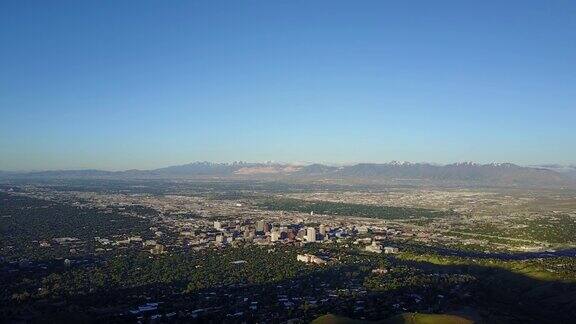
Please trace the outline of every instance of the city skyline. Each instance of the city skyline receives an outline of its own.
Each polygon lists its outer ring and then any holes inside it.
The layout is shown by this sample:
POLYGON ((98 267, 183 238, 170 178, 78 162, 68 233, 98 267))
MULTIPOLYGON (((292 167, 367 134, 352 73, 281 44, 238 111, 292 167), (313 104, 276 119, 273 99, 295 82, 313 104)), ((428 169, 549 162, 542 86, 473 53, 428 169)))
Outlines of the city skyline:
POLYGON ((570 323, 576 314, 576 1, 348 0, 144 0, 54 1, 0 1, 0 281, 0 323, 403 323, 479 324, 484 323, 570 323))

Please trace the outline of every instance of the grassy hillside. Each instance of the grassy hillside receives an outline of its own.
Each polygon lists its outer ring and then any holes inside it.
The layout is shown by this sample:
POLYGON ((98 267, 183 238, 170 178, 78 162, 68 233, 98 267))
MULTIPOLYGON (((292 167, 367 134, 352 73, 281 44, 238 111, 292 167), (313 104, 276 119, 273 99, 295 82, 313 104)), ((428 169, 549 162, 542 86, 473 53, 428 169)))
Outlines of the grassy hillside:
POLYGON ((326 314, 328 315, 324 315, 317 318, 310 323, 314 324, 354 324, 375 323, 368 321, 356 320, 331 314, 326 314))
POLYGON ((470 324, 475 323, 472 321, 459 316, 454 315, 440 314, 431 314, 409 313, 404 313, 393 317, 382 322, 384 324, 470 324))
POLYGON ((456 315, 438 314, 403 313, 388 319, 376 322, 357 320, 352 319, 329 314, 321 316, 312 321, 313 324, 364 324, 368 323, 391 324, 471 324, 475 322, 456 315))

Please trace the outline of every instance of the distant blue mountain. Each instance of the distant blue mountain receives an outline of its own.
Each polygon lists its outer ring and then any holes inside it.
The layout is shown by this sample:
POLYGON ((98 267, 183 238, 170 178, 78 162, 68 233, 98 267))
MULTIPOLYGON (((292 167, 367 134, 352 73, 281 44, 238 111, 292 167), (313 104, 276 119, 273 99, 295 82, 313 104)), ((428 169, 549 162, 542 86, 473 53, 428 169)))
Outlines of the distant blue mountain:
POLYGON ((480 164, 469 162, 440 165, 425 163, 392 162, 379 164, 375 163, 362 163, 353 165, 337 167, 322 164, 296 165, 277 163, 249 163, 243 162, 227 163, 196 162, 188 164, 173 166, 151 170, 108 171, 94 170, 74 170, 48 171, 21 173, 9 172, 0 172, 0 177, 7 178, 116 178, 120 179, 141 178, 219 178, 242 179, 296 179, 302 181, 307 181, 338 179, 343 181, 362 182, 410 181, 436 183, 463 183, 500 186, 571 186, 576 183, 576 168, 572 167, 545 166, 525 167, 507 163, 480 164))

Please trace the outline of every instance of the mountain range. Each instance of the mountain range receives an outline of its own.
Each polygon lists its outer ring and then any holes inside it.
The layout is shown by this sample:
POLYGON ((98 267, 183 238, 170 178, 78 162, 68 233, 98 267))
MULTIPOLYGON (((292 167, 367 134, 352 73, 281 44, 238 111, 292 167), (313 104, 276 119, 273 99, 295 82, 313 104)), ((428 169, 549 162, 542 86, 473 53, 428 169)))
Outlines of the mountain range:
POLYGON ((521 166, 509 163, 501 163, 481 164, 470 162, 457 163, 442 165, 426 163, 393 162, 387 163, 364 163, 342 166, 334 166, 323 164, 298 165, 286 163, 253 163, 241 162, 227 163, 195 162, 187 164, 149 170, 106 171, 98 170, 73 170, 26 172, 0 172, 0 178, 11 179, 29 179, 33 178, 48 179, 60 178, 107 179, 229 179, 288 180, 317 182, 368 183, 439 184, 505 186, 519 187, 530 186, 555 187, 576 187, 576 166, 545 165, 541 166, 521 166))

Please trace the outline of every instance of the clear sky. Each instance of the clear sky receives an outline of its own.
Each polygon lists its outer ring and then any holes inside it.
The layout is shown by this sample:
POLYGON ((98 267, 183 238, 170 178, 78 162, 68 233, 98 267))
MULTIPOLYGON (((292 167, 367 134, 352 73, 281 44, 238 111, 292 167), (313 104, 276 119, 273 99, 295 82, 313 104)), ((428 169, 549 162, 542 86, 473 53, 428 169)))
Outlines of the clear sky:
POLYGON ((152 168, 195 161, 251 161, 384 162, 392 160, 425 161, 442 163, 459 161, 569 164, 576 162, 576 0, 415 1, 295 1, 143 1, 14 1, 0 1, 0 170, 87 168, 114 169, 152 168))

